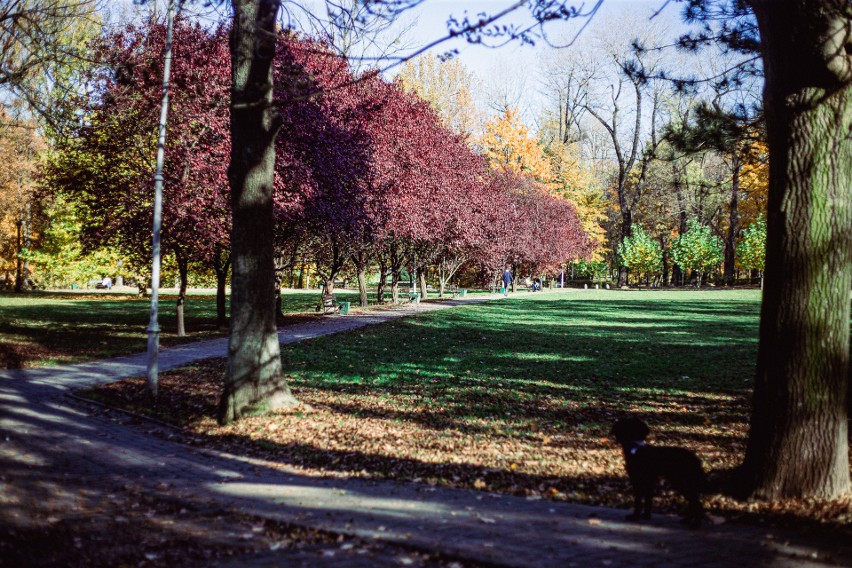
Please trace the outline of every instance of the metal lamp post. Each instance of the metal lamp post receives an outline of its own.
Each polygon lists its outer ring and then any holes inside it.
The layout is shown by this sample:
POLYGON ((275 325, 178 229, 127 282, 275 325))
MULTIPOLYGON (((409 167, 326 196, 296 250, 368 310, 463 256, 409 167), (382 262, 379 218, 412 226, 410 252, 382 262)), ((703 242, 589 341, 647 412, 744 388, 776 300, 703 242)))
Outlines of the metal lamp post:
POLYGON ((160 284, 161 253, 160 246, 160 235, 162 223, 162 207, 163 171, 166 135, 166 128, 169 99, 169 83, 172 55, 172 37, 175 8, 175 0, 169 0, 167 14, 167 35, 166 39, 163 82, 163 92, 161 105, 154 186, 155 197, 154 201, 151 294, 150 320, 147 330, 148 337, 147 350, 147 386, 152 398, 156 399, 158 391, 158 354, 159 346, 158 295, 160 284))

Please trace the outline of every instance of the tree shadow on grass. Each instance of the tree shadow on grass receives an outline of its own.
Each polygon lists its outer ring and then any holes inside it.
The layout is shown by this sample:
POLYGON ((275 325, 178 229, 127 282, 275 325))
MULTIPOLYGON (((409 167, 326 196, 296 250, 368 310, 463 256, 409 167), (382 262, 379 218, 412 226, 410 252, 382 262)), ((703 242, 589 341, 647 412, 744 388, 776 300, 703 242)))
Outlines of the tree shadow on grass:
MULTIPOLYGON (((619 450, 606 440, 614 418, 627 413, 637 413, 652 425, 654 442, 684 446, 715 456, 707 464, 714 474, 729 466, 743 444, 746 419, 744 399, 722 399, 690 393, 673 394, 664 399, 649 399, 645 392, 617 392, 615 397, 603 396, 591 390, 573 391, 561 398, 529 399, 519 405, 516 394, 508 388, 485 391, 453 393, 453 402, 415 405, 392 401, 376 407, 377 396, 365 402, 365 394, 326 397, 319 388, 295 392, 317 412, 324 413, 313 425, 310 418, 288 413, 257 419, 246 427, 253 435, 236 434, 203 425, 212 422, 224 372, 224 360, 215 360, 161 376, 158 405, 150 407, 144 382, 140 379, 99 387, 96 395, 99 400, 147 414, 193 429, 203 445, 211 445, 238 453, 245 452, 299 466, 352 475, 368 474, 389 479, 433 479, 455 486, 474 488, 488 487, 496 491, 520 494, 529 491, 551 490, 565 494, 579 494, 584 502, 608 502, 586 481, 594 475, 594 459, 584 469, 571 466, 536 475, 509 464, 566 458, 578 463, 588 461, 582 456, 605 453, 617 461, 619 450), (446 450, 447 444, 481 460, 481 465, 429 462, 413 457, 425 448, 428 453, 454 459, 454 452, 446 450), (351 451, 340 451, 316 435, 317 427, 336 441, 340 435, 354 441, 351 451), (385 456, 371 450, 404 438, 419 441, 391 447, 385 456), (316 443, 281 442, 275 433, 284 431, 293 440, 316 438, 316 443), (494 455, 494 448, 505 447, 514 457, 494 455), (371 434, 358 435, 360 425, 371 428, 371 434), (377 427, 387 432, 377 438, 371 437, 377 427), (334 427, 341 420, 348 420, 348 427, 334 427), (577 480, 565 471, 578 473, 577 480)), ((622 478, 618 505, 630 501, 622 478)), ((446 393, 426 393, 423 401, 433 400, 446 393)), ((612 491, 611 480, 606 480, 601 491, 612 491)))

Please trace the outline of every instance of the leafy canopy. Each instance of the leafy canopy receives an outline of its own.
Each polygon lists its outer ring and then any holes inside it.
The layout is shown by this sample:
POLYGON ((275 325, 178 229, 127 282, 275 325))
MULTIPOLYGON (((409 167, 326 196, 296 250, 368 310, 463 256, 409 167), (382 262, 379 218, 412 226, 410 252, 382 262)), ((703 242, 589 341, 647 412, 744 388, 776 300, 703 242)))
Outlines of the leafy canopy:
POLYGON ((724 245, 720 239, 712 234, 709 227, 701 224, 695 220, 689 220, 687 232, 678 236, 672 247, 672 258, 676 264, 685 270, 693 270, 704 273, 716 266, 722 261, 724 245))
POLYGON ((650 236, 639 225, 634 225, 630 236, 626 237, 618 246, 617 253, 623 265, 629 269, 641 274, 655 274, 659 272, 662 264, 662 249, 659 243, 650 236))
POLYGON ((747 269, 764 270, 766 249, 766 221, 765 216, 761 215, 755 222, 744 230, 742 239, 738 245, 737 250, 737 256, 739 264, 747 269))

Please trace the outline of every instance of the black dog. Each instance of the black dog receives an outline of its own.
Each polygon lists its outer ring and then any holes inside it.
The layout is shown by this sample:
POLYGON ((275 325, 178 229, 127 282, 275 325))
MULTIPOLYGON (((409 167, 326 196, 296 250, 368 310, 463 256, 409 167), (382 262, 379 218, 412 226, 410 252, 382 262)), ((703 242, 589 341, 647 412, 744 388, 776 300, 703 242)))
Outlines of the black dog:
POLYGON ((613 425, 612 434, 622 447, 627 471, 634 492, 634 512, 626 517, 630 520, 646 519, 650 518, 651 504, 655 486, 660 478, 664 479, 683 495, 688 505, 683 521, 690 526, 699 527, 703 516, 703 508, 700 496, 705 486, 705 477, 701 462, 694 452, 678 447, 653 446, 644 442, 650 431, 645 423, 636 417, 618 419, 613 425))

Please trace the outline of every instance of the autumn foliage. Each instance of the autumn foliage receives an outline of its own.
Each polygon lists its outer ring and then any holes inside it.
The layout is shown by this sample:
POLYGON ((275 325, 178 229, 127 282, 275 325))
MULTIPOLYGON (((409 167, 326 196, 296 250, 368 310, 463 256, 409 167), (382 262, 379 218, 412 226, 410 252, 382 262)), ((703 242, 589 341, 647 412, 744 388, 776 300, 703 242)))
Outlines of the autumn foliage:
MULTIPOLYGON (((430 103, 373 73, 354 78, 346 61, 321 42, 283 31, 279 37, 275 63, 275 102, 282 124, 276 143, 275 222, 278 273, 305 261, 315 267, 327 289, 354 258, 381 267, 382 276, 390 273, 394 300, 403 270, 442 273, 442 285, 463 264, 475 265, 487 279, 509 261, 531 272, 541 272, 587 254, 587 241, 572 203, 551 194, 538 172, 512 166, 500 172, 489 168, 490 152, 476 153, 464 137, 451 131, 430 103)), ((98 48, 104 63, 91 77, 94 88, 90 98, 80 102, 87 119, 51 162, 44 177, 46 185, 78 201, 86 212, 85 239, 94 246, 110 243, 142 262, 150 248, 152 162, 161 89, 164 26, 155 24, 144 27, 130 27, 103 39, 98 48)), ((163 234, 164 248, 183 264, 220 265, 229 244, 230 209, 226 165, 230 151, 228 98, 229 60, 226 29, 208 30, 179 19, 175 23, 170 118, 167 140, 163 234)), ((546 169, 545 158, 536 163, 546 169)))

